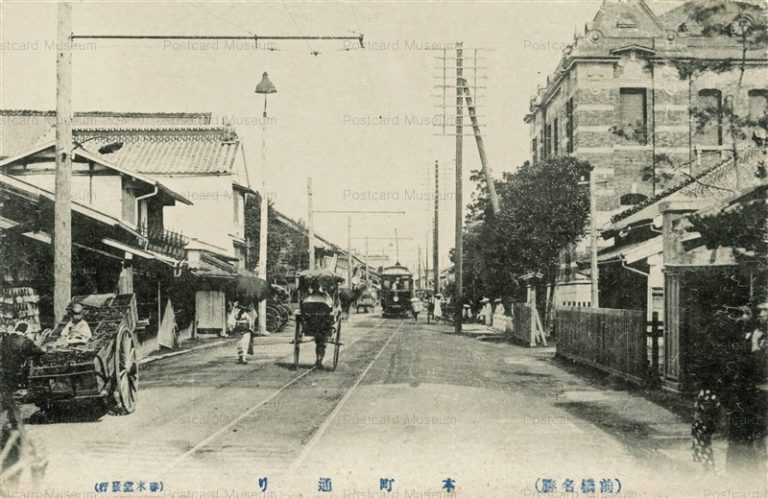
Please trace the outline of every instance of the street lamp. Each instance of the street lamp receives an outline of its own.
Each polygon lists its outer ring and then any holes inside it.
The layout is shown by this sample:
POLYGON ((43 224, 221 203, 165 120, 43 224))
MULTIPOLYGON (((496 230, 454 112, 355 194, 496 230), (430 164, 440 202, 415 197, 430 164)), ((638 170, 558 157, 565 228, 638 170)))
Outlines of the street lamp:
MULTIPOLYGON (((267 94, 278 93, 276 88, 269 78, 267 72, 264 72, 261 80, 255 88, 255 94, 264 94, 264 106, 262 124, 262 181, 260 213, 259 250, 259 256, 258 273, 260 278, 267 280, 267 269, 268 215, 268 204, 266 184, 266 141, 265 137, 266 133, 267 111, 267 94)), ((259 330, 261 335, 266 335, 266 300, 262 299, 259 305, 259 330)))
POLYGON ((269 94, 278 93, 276 88, 269 78, 267 72, 263 72, 262 79, 256 87, 255 90, 255 94, 264 94, 264 104, 263 117, 266 118, 267 116, 267 95, 269 94))

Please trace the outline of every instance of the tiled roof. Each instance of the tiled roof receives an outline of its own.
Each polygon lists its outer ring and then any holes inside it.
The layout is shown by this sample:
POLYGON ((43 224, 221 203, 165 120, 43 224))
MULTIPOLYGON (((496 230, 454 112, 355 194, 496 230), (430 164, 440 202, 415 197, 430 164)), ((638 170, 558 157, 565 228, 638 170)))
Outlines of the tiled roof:
POLYGON ((760 149, 750 149, 742 154, 738 163, 738 167, 734 167, 732 159, 727 159, 704 171, 697 175, 693 176, 678 184, 663 191, 655 196, 620 213, 611 218, 611 225, 605 228, 603 232, 613 232, 634 223, 653 218, 660 214, 658 210, 658 205, 661 201, 701 199, 711 199, 713 202, 731 195, 738 190, 761 183, 760 179, 755 176, 755 164, 764 155, 760 149))
MULTIPOLYGON (((46 141, 52 136, 51 131, 55 126, 55 111, 47 110, 13 109, 0 109, 0 158, 14 156, 24 152, 42 141, 46 141)), ((74 112, 73 121, 73 126, 78 127, 86 126, 90 127, 105 126, 113 127, 118 126, 201 126, 210 125, 212 121, 211 113, 161 112, 127 112, 105 111, 74 112)))
MULTIPOLYGON (((73 157, 78 156, 106 168, 131 177, 139 181, 158 188, 172 200, 181 202, 190 205, 193 203, 180 194, 169 188, 162 183, 153 178, 142 175, 136 171, 118 166, 102 155, 82 147, 73 147, 73 157)), ((53 152, 56 144, 52 140, 47 143, 39 145, 19 155, 0 160, 0 170, 4 170, 5 166, 11 166, 23 160, 23 158, 30 157, 46 150, 53 152)))
POLYGON ((109 155, 110 161, 118 166, 141 173, 153 175, 226 174, 231 173, 239 150, 239 138, 233 130, 224 127, 201 126, 197 127, 162 127, 108 128, 81 128, 73 130, 75 140, 81 142, 91 139, 85 146, 91 150, 103 145, 120 141, 124 146, 109 155))

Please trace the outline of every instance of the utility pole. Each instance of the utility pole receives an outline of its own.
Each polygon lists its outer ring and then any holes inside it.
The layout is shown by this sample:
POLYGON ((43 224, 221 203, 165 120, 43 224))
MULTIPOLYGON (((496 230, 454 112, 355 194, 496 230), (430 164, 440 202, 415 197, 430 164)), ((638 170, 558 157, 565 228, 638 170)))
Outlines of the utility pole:
POLYGON ((53 251, 54 269, 54 318, 58 322, 65 318, 66 309, 71 299, 72 274, 71 267, 72 250, 71 201, 71 174, 72 168, 71 151, 73 146, 72 135, 72 104, 71 100, 72 84, 72 53, 71 49, 72 25, 71 3, 59 3, 57 7, 57 42, 56 75, 57 81, 56 104, 56 159, 53 251))
POLYGON ((421 246, 419 245, 417 250, 418 254, 417 259, 417 279, 421 288, 424 288, 424 283, 422 279, 421 264, 421 246))
POLYGON ((433 280, 434 292, 435 294, 439 293, 439 164, 436 159, 434 167, 435 169, 435 185, 434 208, 433 231, 433 280))
POLYGON ((352 225, 351 216, 348 216, 347 223, 347 271, 347 287, 351 289, 352 287, 352 265, 351 242, 351 227, 352 225))
POLYGON ((399 243, 398 232, 397 228, 394 229, 395 235, 395 239, 396 259, 396 264, 399 264, 399 243))
POLYGON ((463 42, 456 42, 456 157, 455 173, 456 193, 455 234, 455 302, 454 307, 455 315, 454 320, 456 333, 461 333, 462 329, 463 283, 462 267, 463 263, 463 235, 462 230, 463 226, 462 171, 463 139, 463 88, 465 84, 463 74, 463 42))
POLYGON ((369 245, 368 238, 366 235, 365 240, 365 268, 366 284, 370 286, 369 265, 368 259, 369 257, 369 245))
POLYGON ((312 193, 312 178, 308 176, 307 181, 308 211, 307 219, 308 221, 308 241, 309 263, 309 270, 314 270, 315 268, 314 234, 313 220, 312 193))
MULTIPOLYGON (((470 119, 475 137, 482 168, 485 178, 489 194, 489 198, 493 213, 498 215, 499 209, 499 203, 492 174, 488 163, 483 140, 476 111, 476 107, 473 103, 467 81, 463 80, 464 88, 462 88, 465 98, 470 119)), ((475 58, 477 55, 477 50, 475 50, 475 58)))
POLYGON ((424 289, 430 289, 428 279, 429 281, 429 270, 430 272, 429 265, 430 246, 429 235, 429 230, 427 230, 426 235, 426 240, 424 256, 425 270, 425 280, 424 289))
POLYGON ((593 308, 599 308, 599 276, 597 239, 598 235, 596 215, 596 207, 594 170, 589 175, 590 220, 591 242, 590 240, 591 250, 591 303, 593 308))

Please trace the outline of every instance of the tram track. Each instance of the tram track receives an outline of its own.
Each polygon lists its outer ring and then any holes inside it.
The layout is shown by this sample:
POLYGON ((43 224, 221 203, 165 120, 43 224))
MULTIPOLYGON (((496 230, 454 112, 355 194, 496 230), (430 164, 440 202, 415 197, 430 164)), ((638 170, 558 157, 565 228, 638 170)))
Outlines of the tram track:
MULTIPOLYGON (((292 377, 267 396, 245 410, 224 425, 195 444, 181 454, 172 459, 161 471, 161 475, 172 475, 183 466, 184 462, 194 459, 198 460, 203 454, 222 451, 213 449, 216 445, 236 451, 235 444, 226 444, 225 440, 242 425, 246 425, 250 421, 255 420, 266 407, 276 405, 281 406, 289 402, 280 402, 279 398, 286 396, 290 392, 294 392, 291 388, 297 388, 314 372, 319 371, 313 366, 292 377)), ((313 430, 310 439, 303 445, 298 457, 293 459, 289 467, 291 469, 298 467, 330 425, 335 417, 392 340, 400 331, 404 322, 400 321, 393 331, 378 349, 373 359, 367 363, 361 374, 357 376, 351 387, 347 389, 318 427, 313 430)), ((380 318, 371 329, 382 329, 393 323, 391 320, 380 318)), ((274 451, 281 461, 292 456, 276 447, 274 451)), ((346 348, 366 337, 362 336, 344 344, 346 348)))
POLYGON ((288 469, 287 474, 293 474, 297 470, 304 461, 315 446, 323 436, 330 425, 371 369, 395 336, 399 334, 405 321, 401 320, 398 326, 395 330, 389 337, 374 357, 339 401, 331 412, 323 421, 311 438, 304 446, 300 454, 291 464, 288 469))

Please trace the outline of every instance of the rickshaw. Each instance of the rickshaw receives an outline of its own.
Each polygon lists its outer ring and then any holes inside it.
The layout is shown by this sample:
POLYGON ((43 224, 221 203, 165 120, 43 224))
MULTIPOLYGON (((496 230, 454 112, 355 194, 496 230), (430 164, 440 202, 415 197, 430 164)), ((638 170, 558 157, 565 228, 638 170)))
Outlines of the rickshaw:
POLYGON ((356 303, 356 310, 359 314, 361 307, 366 314, 375 307, 376 302, 376 298, 375 291, 368 287, 367 287, 362 290, 358 299, 356 303))
MULTIPOLYGON (((344 279, 329 271, 323 270, 309 270, 299 273, 298 297, 299 307, 295 314, 294 359, 294 368, 298 368, 301 344, 310 341, 304 337, 312 337, 318 348, 327 344, 334 344, 332 371, 337 368, 341 344, 342 313, 339 292, 339 285, 344 279)), ((322 360, 322 355, 317 359, 322 360)), ((320 351, 324 353, 324 348, 320 351)))
POLYGON ((27 392, 24 401, 45 409, 59 405, 100 400, 116 414, 125 415, 132 413, 136 408, 139 374, 135 328, 137 321, 136 302, 134 294, 93 294, 82 296, 75 296, 67 309, 69 316, 73 303, 80 303, 83 308, 83 318, 89 325, 93 335, 87 343, 79 345, 60 345, 57 340, 69 319, 64 319, 53 329, 44 333, 41 346, 47 352, 37 359, 30 361, 27 379, 27 392))

